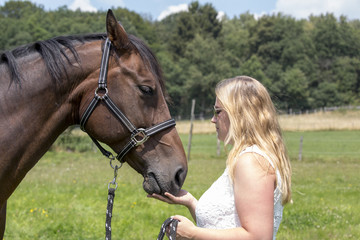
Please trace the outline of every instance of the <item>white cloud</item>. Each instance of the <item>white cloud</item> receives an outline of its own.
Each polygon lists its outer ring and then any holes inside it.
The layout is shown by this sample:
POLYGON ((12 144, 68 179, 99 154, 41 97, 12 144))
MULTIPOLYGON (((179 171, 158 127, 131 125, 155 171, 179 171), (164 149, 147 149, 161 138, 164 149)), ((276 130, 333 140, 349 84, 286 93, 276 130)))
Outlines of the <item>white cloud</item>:
POLYGON ((360 8, 360 0, 290 0, 292 1, 286 0, 277 0, 275 12, 282 12, 286 14, 290 15, 298 19, 304 18, 307 19, 311 14, 316 16, 321 14, 332 13, 336 16, 344 15, 348 17, 348 19, 353 19, 358 18, 358 12, 360 8))
POLYGON ((183 11, 188 11, 188 5, 186 4, 179 4, 181 5, 171 6, 170 6, 165 10, 161 12, 157 19, 158 20, 160 21, 170 15, 176 13, 183 11))
POLYGON ((125 7, 125 4, 123 0, 91 0, 94 6, 98 9, 106 10, 110 8, 125 7))
POLYGON ((221 11, 219 11, 216 18, 220 21, 225 17, 225 12, 221 11))
POLYGON ((91 5, 90 0, 74 0, 74 1, 69 7, 69 9, 74 10, 74 11, 78 9, 79 9, 84 12, 95 12, 98 10, 93 6, 91 5))

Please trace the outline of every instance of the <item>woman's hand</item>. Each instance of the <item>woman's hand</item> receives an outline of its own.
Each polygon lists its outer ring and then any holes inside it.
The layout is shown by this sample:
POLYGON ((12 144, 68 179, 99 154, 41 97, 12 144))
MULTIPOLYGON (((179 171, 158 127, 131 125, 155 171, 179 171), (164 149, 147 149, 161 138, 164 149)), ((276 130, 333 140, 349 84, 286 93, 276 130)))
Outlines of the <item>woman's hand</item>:
POLYGON ((154 198, 167 203, 170 204, 176 204, 183 205, 189 208, 191 208, 193 205, 194 204, 196 205, 197 200, 188 192, 185 190, 181 189, 177 195, 175 196, 167 192, 163 195, 166 195, 164 196, 157 194, 148 195, 148 197, 154 198))
POLYGON ((196 231, 196 227, 191 220, 183 216, 177 215, 172 217, 172 218, 179 220, 177 227, 176 235, 176 239, 179 240, 183 240, 192 239, 194 234, 195 229, 196 231))
POLYGON ((148 197, 157 199, 161 201, 165 202, 169 204, 177 204, 182 205, 187 207, 193 218, 196 222, 196 216, 195 211, 197 203, 197 199, 190 193, 185 190, 181 189, 177 195, 175 196, 171 194, 166 192, 164 196, 157 194, 148 195, 148 197))

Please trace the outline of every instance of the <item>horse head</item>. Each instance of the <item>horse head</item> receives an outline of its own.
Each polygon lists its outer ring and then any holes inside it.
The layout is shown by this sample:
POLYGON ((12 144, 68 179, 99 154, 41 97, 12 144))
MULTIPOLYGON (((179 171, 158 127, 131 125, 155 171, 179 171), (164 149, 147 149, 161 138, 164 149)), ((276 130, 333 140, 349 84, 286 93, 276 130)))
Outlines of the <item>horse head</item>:
POLYGON ((156 193, 161 194, 168 192, 175 194, 180 190, 187 174, 187 163, 182 143, 176 130, 167 105, 164 84, 160 67, 155 57, 148 47, 139 39, 126 33, 123 27, 116 19, 111 10, 109 10, 106 19, 107 39, 103 47, 104 54, 100 69, 98 68, 89 75, 85 81, 86 85, 79 109, 79 115, 82 121, 83 129, 93 138, 108 145, 121 156, 119 160, 128 164, 144 177, 143 188, 149 194, 156 193), (89 111, 89 106, 95 101, 95 106, 89 111), (129 144, 133 146, 122 154, 129 144), (106 83, 101 83, 101 74, 104 78, 106 83), (108 56, 104 52, 108 50, 108 56))

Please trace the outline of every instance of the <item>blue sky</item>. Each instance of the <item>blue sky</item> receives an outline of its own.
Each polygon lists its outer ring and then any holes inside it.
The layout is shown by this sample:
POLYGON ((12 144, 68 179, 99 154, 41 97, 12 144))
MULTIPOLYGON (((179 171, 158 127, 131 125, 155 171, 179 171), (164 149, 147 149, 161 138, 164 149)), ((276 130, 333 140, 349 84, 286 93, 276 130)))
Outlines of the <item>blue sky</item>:
MULTIPOLYGON (((199 0, 200 4, 211 3, 218 12, 226 14, 229 17, 238 16, 247 11, 256 16, 281 12, 287 15, 290 15, 298 19, 307 18, 310 14, 317 15, 329 12, 334 13, 338 18, 341 14, 347 16, 350 20, 355 19, 359 19, 360 0, 199 0)), ((150 16, 155 20, 159 20, 168 14, 186 9, 186 6, 193 0, 55 0, 30 0, 34 3, 43 5, 46 10, 56 10, 58 7, 66 5, 69 9, 75 9, 79 8, 83 11, 87 11, 106 10, 113 7, 123 7, 136 12, 140 14, 144 14, 150 16)), ((9 0, 0 0, 0 5, 2 6, 9 0)))

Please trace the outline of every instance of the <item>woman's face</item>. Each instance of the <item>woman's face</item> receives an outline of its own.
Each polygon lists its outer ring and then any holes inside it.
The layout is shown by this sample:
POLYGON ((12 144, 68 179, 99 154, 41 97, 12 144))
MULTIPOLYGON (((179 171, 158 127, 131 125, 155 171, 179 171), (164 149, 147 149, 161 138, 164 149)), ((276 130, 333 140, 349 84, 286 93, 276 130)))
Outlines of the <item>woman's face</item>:
POLYGON ((220 141, 224 141, 228 133, 230 125, 230 120, 229 120, 227 112, 224 110, 222 105, 220 101, 219 101, 217 97, 216 100, 214 107, 214 115, 212 119, 211 118, 211 122, 215 124, 216 129, 218 138, 220 141))

